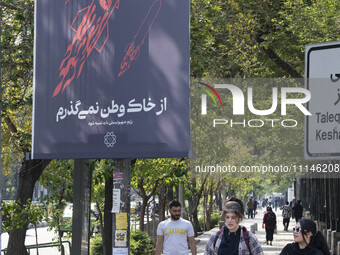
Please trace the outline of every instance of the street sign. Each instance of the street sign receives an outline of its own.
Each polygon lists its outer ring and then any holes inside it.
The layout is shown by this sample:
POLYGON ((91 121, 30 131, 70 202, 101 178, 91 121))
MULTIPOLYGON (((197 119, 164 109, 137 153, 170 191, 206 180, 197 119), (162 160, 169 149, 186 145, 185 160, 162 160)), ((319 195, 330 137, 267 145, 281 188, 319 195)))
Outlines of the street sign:
POLYGON ((305 147, 304 152, 306 160, 327 160, 340 158, 340 42, 332 42, 328 43, 316 44, 306 46, 305 57, 305 80, 305 86, 311 93, 311 100, 305 105, 312 115, 305 117, 305 147))

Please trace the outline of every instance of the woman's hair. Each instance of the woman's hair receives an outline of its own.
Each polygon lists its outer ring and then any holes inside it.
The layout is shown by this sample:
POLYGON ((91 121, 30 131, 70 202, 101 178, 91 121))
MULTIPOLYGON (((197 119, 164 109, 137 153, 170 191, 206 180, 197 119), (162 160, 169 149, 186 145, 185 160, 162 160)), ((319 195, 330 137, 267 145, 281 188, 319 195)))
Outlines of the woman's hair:
POLYGON ((321 232, 317 230, 315 222, 309 219, 300 219, 298 222, 300 223, 302 236, 304 241, 307 243, 304 236, 305 235, 309 232, 313 233, 312 234, 310 244, 306 244, 310 247, 315 247, 319 249, 323 252, 324 255, 330 255, 329 248, 325 239, 321 232))
POLYGON ((231 197, 231 198, 225 201, 224 204, 223 211, 221 217, 221 218, 224 222, 225 216, 227 213, 228 212, 234 212, 236 216, 237 216, 242 220, 244 217, 244 206, 242 201, 241 200, 234 197, 231 197), (232 203, 229 203, 230 202, 232 203))
POLYGON ((266 209, 266 211, 268 211, 272 212, 272 207, 268 206, 266 209))

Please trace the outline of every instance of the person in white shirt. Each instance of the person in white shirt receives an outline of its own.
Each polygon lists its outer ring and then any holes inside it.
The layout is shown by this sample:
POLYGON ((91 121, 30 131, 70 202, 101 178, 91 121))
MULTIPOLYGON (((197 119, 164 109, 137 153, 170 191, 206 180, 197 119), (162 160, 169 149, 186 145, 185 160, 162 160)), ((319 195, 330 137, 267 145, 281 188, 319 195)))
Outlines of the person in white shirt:
POLYGON ((168 220, 163 221, 159 223, 157 230, 156 252, 155 255, 160 255, 162 251, 164 255, 188 255, 188 243, 187 239, 189 239, 189 242, 192 255, 197 255, 195 239, 194 238, 194 231, 191 222, 181 218, 181 204, 177 201, 171 201, 169 204, 169 212, 171 216, 168 220))

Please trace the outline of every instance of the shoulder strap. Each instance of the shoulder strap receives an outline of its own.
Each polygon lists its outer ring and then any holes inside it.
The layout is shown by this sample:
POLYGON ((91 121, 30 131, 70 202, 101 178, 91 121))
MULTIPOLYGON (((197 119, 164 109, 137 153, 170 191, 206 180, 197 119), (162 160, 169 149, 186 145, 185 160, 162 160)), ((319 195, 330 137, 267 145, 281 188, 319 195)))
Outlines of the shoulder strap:
POLYGON ((223 226, 216 234, 214 239, 213 248, 215 249, 216 244, 217 240, 223 231, 223 226))
POLYGON ((246 245, 251 255, 251 252, 249 244, 249 239, 250 239, 248 230, 243 226, 242 228, 243 232, 244 240, 245 238, 246 245))
MULTIPOLYGON (((251 255, 251 252, 249 244, 249 239, 250 239, 248 230, 243 226, 242 228, 243 232, 243 236, 245 240, 246 244, 247 247, 251 255)), ((215 248, 217 240, 222 233, 223 232, 223 228, 221 228, 216 234, 214 239, 213 248, 215 248)))

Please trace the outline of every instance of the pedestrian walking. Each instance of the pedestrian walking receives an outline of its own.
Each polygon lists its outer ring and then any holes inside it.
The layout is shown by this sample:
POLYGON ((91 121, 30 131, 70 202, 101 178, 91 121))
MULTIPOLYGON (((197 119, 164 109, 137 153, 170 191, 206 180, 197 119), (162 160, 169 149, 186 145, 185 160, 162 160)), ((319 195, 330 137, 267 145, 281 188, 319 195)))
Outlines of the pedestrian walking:
POLYGON ((298 200, 296 204, 292 207, 292 212, 293 210, 294 214, 296 222, 297 222, 302 218, 303 212, 303 208, 301 204, 301 200, 298 200))
POLYGON ((193 226, 192 226, 191 222, 181 218, 181 206, 180 202, 176 201, 171 201, 169 204, 169 212, 171 216, 168 220, 162 221, 158 226, 157 231, 156 250, 155 254, 160 255, 162 251, 164 255, 188 255, 188 243, 187 239, 189 239, 190 248, 193 255, 197 255, 196 243, 195 243, 193 226))
POLYGON ((279 203, 277 198, 276 197, 274 204, 275 210, 276 212, 279 204, 279 203))
POLYGON ((256 211, 259 203, 258 202, 256 199, 257 198, 254 198, 253 205, 253 215, 255 219, 256 213, 256 211))
MULTIPOLYGON (((296 204, 296 200, 294 197, 290 203, 290 207, 293 208, 296 204)), ((293 209, 292 212, 292 219, 295 219, 295 215, 293 209)))
POLYGON ((290 218, 292 215, 292 209, 289 205, 289 204, 288 200, 285 205, 282 208, 282 215, 283 219, 284 231, 288 231, 289 224, 290 222, 290 218))
POLYGON ((248 218, 249 219, 250 217, 253 218, 253 204, 254 206, 252 199, 249 199, 248 203, 247 204, 248 218))
POLYGON ((218 232, 212 235, 206 245, 204 254, 207 255, 263 255, 263 251, 259 242, 255 235, 247 230, 245 227, 240 225, 240 223, 244 217, 244 206, 241 200, 235 198, 231 198, 225 202, 222 214, 222 219, 224 220, 225 224, 218 232))
POLYGON ((274 231, 276 228, 276 214, 273 212, 271 207, 269 206, 268 206, 263 218, 263 221, 262 228, 265 228, 266 234, 266 242, 267 246, 268 244, 272 245, 274 231))
POLYGON ((300 219, 293 230, 294 243, 288 244, 284 247, 280 254, 281 255, 297 255, 301 254, 316 255, 330 255, 329 248, 325 239, 321 232, 316 229, 316 224, 312 220, 308 219, 300 219))

